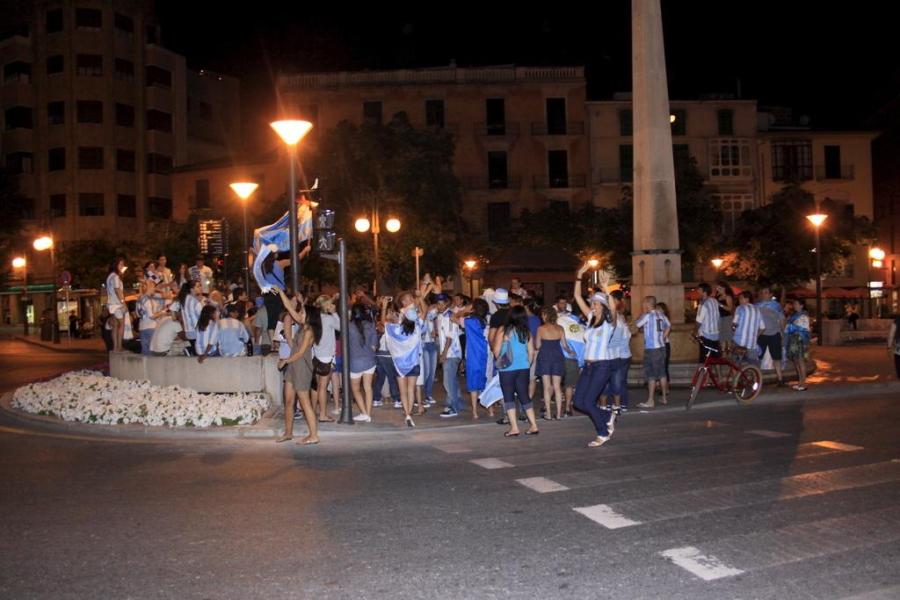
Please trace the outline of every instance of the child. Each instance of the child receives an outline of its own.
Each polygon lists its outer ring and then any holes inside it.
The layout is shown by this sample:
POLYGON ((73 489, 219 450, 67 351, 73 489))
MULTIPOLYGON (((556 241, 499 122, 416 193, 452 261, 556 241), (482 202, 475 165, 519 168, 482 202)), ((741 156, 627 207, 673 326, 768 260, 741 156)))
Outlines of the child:
POLYGON ((666 405, 668 393, 668 379, 666 373, 666 344, 671 331, 671 325, 667 317, 658 308, 656 298, 648 295, 644 300, 643 304, 644 312, 634 324, 643 330, 644 338, 644 371, 648 386, 648 401, 637 405, 641 408, 652 408, 656 405, 654 398, 657 380, 659 380, 662 393, 661 404, 666 405))

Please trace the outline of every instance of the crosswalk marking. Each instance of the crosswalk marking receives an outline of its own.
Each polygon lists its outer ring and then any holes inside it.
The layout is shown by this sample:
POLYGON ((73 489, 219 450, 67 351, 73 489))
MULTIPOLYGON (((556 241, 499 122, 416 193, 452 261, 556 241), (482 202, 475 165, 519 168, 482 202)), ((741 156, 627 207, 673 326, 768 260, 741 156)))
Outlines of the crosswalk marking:
POLYGON ((549 493, 569 490, 568 487, 545 477, 532 477, 530 478, 517 479, 516 481, 520 484, 539 493, 549 493))
POLYGON ((688 546, 679 548, 670 549, 660 553, 664 557, 698 577, 706 581, 710 581, 743 573, 743 570, 726 565, 716 557, 702 554, 700 550, 694 547, 688 546))
POLYGON ((608 505, 604 504, 600 504, 594 506, 574 508, 575 511, 602 525, 608 529, 617 529, 642 524, 638 521, 634 521, 618 513, 608 505))
POLYGON ((813 443, 816 445, 827 448, 844 451, 853 451, 862 450, 862 447, 843 443, 834 441, 819 441, 813 443))
POLYGON ((745 433, 764 437, 771 438, 775 438, 790 437, 790 434, 781 432, 766 430, 750 430, 745 433))
POLYGON ((507 462, 505 462, 496 458, 484 458, 480 459, 473 459, 468 461, 476 465, 489 470, 508 468, 513 467, 513 465, 507 462))

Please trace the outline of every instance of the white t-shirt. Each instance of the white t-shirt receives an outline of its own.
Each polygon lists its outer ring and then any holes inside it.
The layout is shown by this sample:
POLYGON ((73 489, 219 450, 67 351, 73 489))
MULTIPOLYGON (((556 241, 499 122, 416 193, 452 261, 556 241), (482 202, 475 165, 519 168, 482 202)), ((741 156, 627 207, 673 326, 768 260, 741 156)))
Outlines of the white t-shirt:
POLYGON ((155 330, 149 346, 150 352, 161 353, 168 353, 171 349, 174 342, 177 338, 178 333, 183 330, 181 323, 175 319, 169 318, 164 318, 158 325, 155 330))
POLYGON ((459 339, 460 331, 459 325, 451 319, 452 315, 452 311, 448 310, 438 317, 438 327, 439 335, 438 352, 442 354, 447 346, 447 341, 450 341, 449 347, 446 354, 446 358, 462 358, 462 353, 461 344, 459 339))
POLYGON ((157 327, 157 320, 151 316, 158 312, 162 306, 162 302, 161 298, 144 295, 140 299, 138 305, 138 311, 140 316, 139 329, 144 330, 153 329, 157 327))
POLYGON ((321 314, 322 326, 322 335, 318 344, 314 345, 313 352, 314 357, 324 363, 330 363, 334 360, 336 349, 336 332, 340 330, 340 317, 336 314, 323 313, 321 314))
POLYGON ((123 283, 118 273, 114 272, 109 274, 106 281, 107 297, 107 306, 117 306, 123 303, 122 293, 123 289, 123 283))
POLYGON ((167 267, 157 268, 157 274, 161 279, 162 283, 168 284, 173 281, 173 274, 171 270, 167 267))

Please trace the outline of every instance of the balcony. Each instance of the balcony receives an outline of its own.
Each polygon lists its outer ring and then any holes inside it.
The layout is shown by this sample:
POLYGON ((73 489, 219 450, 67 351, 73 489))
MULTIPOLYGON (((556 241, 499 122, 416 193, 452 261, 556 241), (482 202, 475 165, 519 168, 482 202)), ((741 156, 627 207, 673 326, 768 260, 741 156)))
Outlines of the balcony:
POLYGON ((840 170, 827 168, 823 165, 818 165, 815 169, 815 179, 819 181, 826 180, 852 180, 855 178, 854 165, 840 165, 840 170))
POLYGON ((580 121, 573 121, 573 122, 549 124, 544 122, 531 122, 531 132, 533 136, 551 136, 574 135, 583 135, 585 131, 584 122, 580 121))
POLYGON ((495 123, 487 124, 483 122, 478 122, 474 124, 474 129, 477 136, 496 137, 518 137, 520 133, 520 125, 516 122, 495 123))
POLYGON ((582 174, 568 174, 570 175, 560 176, 536 175, 533 177, 534 189, 577 189, 586 187, 586 176, 582 174))
POLYGON ((469 191, 484 190, 495 190, 518 189, 521 187, 521 177, 517 175, 510 175, 505 178, 491 178, 487 176, 471 176, 461 177, 460 180, 465 190, 469 191))

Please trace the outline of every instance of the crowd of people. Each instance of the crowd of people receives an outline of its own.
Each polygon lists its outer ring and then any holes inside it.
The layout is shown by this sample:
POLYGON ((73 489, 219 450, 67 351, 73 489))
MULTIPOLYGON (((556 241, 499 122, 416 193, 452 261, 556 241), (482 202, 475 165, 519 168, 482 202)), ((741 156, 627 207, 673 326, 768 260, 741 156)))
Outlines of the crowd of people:
MULTIPOLYGON (((596 434, 588 446, 599 447, 612 437, 618 416, 628 409, 627 375, 631 361, 631 336, 643 336, 643 368, 649 396, 638 407, 648 409, 668 402, 671 321, 667 306, 653 297, 642 298, 635 311, 621 289, 612 290, 608 275, 601 270, 595 277, 597 288, 582 289, 582 281, 592 266, 587 262, 575 273, 574 294, 545 304, 513 279, 509 288, 486 288, 481 296, 473 299, 449 287, 443 278, 426 275, 418 289, 372 299, 364 285, 356 288, 347 307, 348 331, 342 331, 336 296, 323 295, 311 300, 284 290, 284 264, 273 255, 265 268, 273 288, 252 298, 236 283, 220 287, 200 256, 192 268, 182 264, 175 275, 163 255, 143 266, 135 311, 129 311, 121 279, 127 264, 122 259, 111 263, 106 283, 107 301, 101 322, 110 351, 130 349, 154 356, 190 356, 201 364, 211 357, 277 353, 284 386, 285 424, 279 443, 293 438, 294 418, 304 418, 310 431, 300 443, 318 444, 318 424, 339 415, 341 385, 349 383, 359 422, 372 421, 373 410, 386 402, 402 412, 407 427, 436 403, 433 396, 439 368, 445 401, 440 418, 456 418, 468 411, 472 419, 499 416, 507 437, 539 434, 539 420, 559 420, 573 415, 574 409, 589 416, 596 434), (350 382, 341 382, 342 360, 349 360, 350 382), (349 357, 342 356, 340 335, 348 336, 349 357)), ((799 375, 795 390, 806 390, 805 367, 810 337, 810 321, 801 299, 790 301, 786 312, 769 288, 760 289, 756 299, 748 290, 736 295, 724 281, 716 286, 701 283, 695 330, 705 347, 730 352, 750 362, 771 361, 783 386, 783 360, 793 361, 799 375)))

